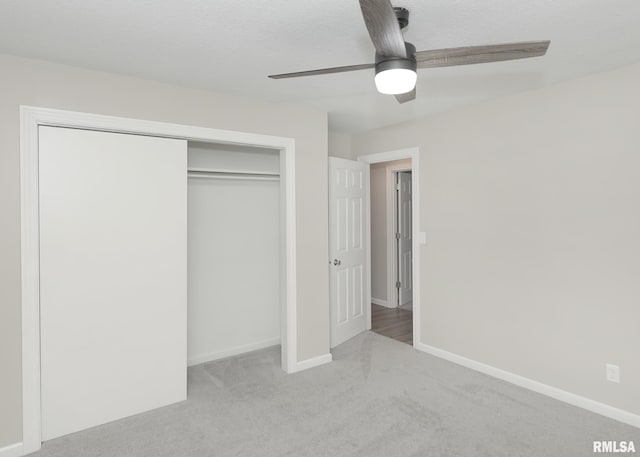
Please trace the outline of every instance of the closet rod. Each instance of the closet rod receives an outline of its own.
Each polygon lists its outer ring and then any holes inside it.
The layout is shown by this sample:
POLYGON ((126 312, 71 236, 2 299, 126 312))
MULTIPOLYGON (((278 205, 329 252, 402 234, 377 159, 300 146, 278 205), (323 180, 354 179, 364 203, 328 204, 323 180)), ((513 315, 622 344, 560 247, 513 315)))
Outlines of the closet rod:
POLYGON ((192 170, 188 170, 187 177, 200 178, 231 179, 263 180, 268 181, 279 181, 280 177, 278 174, 268 173, 256 173, 216 171, 192 170))

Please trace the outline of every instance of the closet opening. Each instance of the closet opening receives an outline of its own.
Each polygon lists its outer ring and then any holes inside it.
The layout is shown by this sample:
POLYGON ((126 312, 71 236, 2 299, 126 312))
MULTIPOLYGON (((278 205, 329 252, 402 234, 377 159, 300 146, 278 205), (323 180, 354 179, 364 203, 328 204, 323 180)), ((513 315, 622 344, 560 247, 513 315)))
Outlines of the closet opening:
POLYGON ((281 257, 281 219, 280 150, 248 146, 188 141, 188 164, 187 317, 187 360, 189 366, 200 364, 281 344, 281 292, 284 261, 281 257))
POLYGON ((23 453, 36 452, 44 441, 187 399, 187 365, 223 358, 280 343, 280 349, 272 351, 288 374, 307 367, 297 362, 295 142, 290 138, 34 107, 21 106, 21 139, 22 369, 23 453), (193 252, 212 254, 199 264, 193 252), (199 239, 187 236, 199 228, 199 239), (192 266, 188 265, 190 243, 192 266), (204 211, 188 211, 190 206, 204 211))

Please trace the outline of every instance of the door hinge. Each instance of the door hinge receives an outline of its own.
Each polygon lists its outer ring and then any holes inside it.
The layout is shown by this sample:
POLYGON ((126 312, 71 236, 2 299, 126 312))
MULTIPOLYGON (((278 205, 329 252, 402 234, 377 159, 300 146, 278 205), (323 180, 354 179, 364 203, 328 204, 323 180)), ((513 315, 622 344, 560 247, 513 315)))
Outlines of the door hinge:
POLYGON ((396 281, 396 288, 399 289, 401 288, 401 283, 400 281, 396 281))
POLYGON ((396 190, 401 190, 401 186, 400 183, 397 183, 396 186, 396 190))
POLYGON ((401 235, 398 231, 395 236, 396 239, 399 240, 401 239, 401 235))

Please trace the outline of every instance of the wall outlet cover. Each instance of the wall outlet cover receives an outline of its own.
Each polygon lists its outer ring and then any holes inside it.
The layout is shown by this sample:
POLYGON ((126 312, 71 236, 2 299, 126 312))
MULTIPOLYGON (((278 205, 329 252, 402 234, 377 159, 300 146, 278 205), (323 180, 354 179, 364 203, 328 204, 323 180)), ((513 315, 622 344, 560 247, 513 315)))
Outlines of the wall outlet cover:
POLYGON ((620 371, 619 366, 607 363, 606 366, 606 379, 611 382, 620 383, 620 371))

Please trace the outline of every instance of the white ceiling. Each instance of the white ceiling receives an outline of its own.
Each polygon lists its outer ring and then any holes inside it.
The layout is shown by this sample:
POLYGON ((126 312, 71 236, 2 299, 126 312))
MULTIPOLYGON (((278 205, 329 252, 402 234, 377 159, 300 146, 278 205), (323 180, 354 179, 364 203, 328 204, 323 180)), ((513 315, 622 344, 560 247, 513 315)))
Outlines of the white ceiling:
POLYGON ((353 133, 431 114, 507 94, 523 91, 640 61, 640 0, 629 0, 393 0, 395 6, 405 6, 411 10, 411 22, 404 36, 420 50, 515 41, 552 40, 547 56, 525 60, 470 66, 419 70, 418 100, 399 106, 392 97, 377 94, 373 81, 373 70, 285 80, 268 80, 269 74, 371 62, 374 53, 356 0, 22 0, 1 0, 0 5, 0 52, 42 59, 238 95, 304 105, 328 111, 331 130, 353 133))

